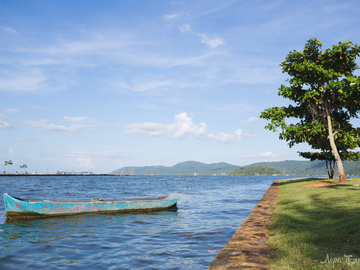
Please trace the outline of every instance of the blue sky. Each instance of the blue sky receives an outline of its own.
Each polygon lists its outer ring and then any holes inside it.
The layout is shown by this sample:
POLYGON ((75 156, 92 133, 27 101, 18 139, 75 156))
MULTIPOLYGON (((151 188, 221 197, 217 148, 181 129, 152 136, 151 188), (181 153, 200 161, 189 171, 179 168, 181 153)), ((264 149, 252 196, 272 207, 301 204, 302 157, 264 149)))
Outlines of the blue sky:
POLYGON ((13 160, 10 172, 21 171, 19 165, 28 164, 28 172, 85 171, 107 173, 124 166, 171 165, 184 161, 193 160, 206 163, 225 162, 241 166, 263 161, 300 160, 297 151, 309 150, 308 145, 299 145, 290 149, 285 141, 280 141, 277 134, 263 129, 267 121, 258 119, 261 112, 267 107, 288 105, 288 101, 277 95, 279 85, 286 83, 287 75, 282 73, 279 65, 291 50, 302 50, 307 40, 315 36, 322 42, 324 49, 343 41, 349 40, 360 45, 360 5, 358 1, 226 1, 68 1, 36 1, 13 1, 1 0, 0 5, 0 160, 13 160))

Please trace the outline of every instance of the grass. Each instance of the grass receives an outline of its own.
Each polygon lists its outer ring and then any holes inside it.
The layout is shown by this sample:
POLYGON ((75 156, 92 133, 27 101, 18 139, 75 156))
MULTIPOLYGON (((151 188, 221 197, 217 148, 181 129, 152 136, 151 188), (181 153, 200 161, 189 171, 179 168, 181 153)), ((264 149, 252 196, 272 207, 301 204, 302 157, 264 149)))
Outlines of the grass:
POLYGON ((269 263, 268 269, 360 269, 360 187, 354 187, 353 184, 360 184, 360 178, 352 178, 341 184, 332 186, 316 188, 302 187, 305 185, 329 180, 330 179, 304 178, 305 179, 280 180, 279 194, 279 203, 273 214, 274 220, 271 225, 271 235, 269 242, 271 248, 275 250, 274 257, 269 263))

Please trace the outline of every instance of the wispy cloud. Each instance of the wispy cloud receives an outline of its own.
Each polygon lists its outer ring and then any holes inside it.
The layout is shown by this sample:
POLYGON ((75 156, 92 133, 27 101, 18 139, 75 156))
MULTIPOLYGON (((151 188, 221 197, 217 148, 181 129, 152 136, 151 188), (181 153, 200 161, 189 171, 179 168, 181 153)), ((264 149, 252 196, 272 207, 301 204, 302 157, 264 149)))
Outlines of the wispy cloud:
POLYGON ((265 158, 274 158, 278 156, 276 155, 271 152, 264 152, 266 153, 261 153, 253 155, 243 155, 239 157, 246 159, 265 158))
POLYGON ((255 122, 259 120, 259 117, 251 117, 246 120, 242 120, 241 123, 248 123, 255 122))
POLYGON ((181 33, 185 33, 189 32, 191 33, 193 32, 190 25, 188 24, 184 24, 179 27, 179 28, 181 32, 181 33))
POLYGON ((86 116, 78 117, 74 117, 64 116, 64 120, 69 122, 86 123, 91 123, 95 121, 93 118, 90 118, 86 116))
POLYGON ((221 38, 215 37, 211 39, 207 35, 203 34, 198 34, 198 36, 202 38, 201 42, 212 48, 215 48, 221 45, 224 45, 225 43, 223 39, 221 38))
POLYGON ((75 122, 78 124, 71 124, 68 126, 59 125, 53 124, 49 124, 47 120, 43 119, 42 119, 38 121, 26 121, 25 123, 31 127, 37 130, 46 131, 57 131, 74 133, 82 131, 90 130, 94 130, 93 125, 91 124, 94 120, 90 118, 86 117, 72 117, 64 116, 64 120, 67 121, 71 122, 75 122))
POLYGON ((213 141, 228 142, 239 141, 241 140, 250 138, 254 136, 253 134, 249 134, 243 133, 244 132, 240 129, 237 129, 234 134, 230 134, 222 133, 222 132, 216 135, 212 134, 210 134, 208 135, 208 139, 213 141))
POLYGON ((10 108, 3 111, 7 112, 11 114, 14 114, 22 112, 22 110, 17 108, 10 108))
POLYGON ((195 33, 192 29, 190 25, 191 24, 184 24, 179 27, 181 33, 191 33, 201 38, 201 42, 214 49, 215 48, 221 45, 225 45, 225 41, 221 38, 218 37, 210 38, 206 34, 202 33, 195 33))
POLYGON ((169 20, 177 18, 183 15, 182 13, 175 13, 173 14, 164 15, 162 18, 162 19, 167 20, 169 20))
POLYGON ((252 137, 252 134, 244 134, 241 129, 236 130, 234 134, 218 133, 220 134, 207 134, 206 130, 207 126, 206 124, 202 122, 198 124, 194 123, 191 117, 188 116, 186 112, 175 115, 174 123, 169 125, 158 123, 149 122, 145 123, 134 123, 126 126, 124 132, 130 134, 140 134, 145 135, 150 137, 159 136, 166 136, 174 138, 185 138, 189 135, 193 135, 197 138, 207 140, 223 142, 229 142, 241 140, 252 137))
POLYGON ((175 115, 175 122, 169 125, 157 123, 150 122, 144 123, 133 123, 126 127, 124 132, 130 134, 142 134, 150 137, 167 135, 167 136, 175 138, 185 138, 187 134, 192 134, 199 138, 204 134, 206 128, 206 124, 202 123, 198 124, 194 124, 191 118, 186 114, 188 113, 183 112, 175 115))
POLYGON ((12 28, 10 27, 0 27, 0 29, 4 30, 5 31, 17 34, 18 32, 12 28))
POLYGON ((21 69, 11 70, 13 71, 7 70, 0 71, 0 90, 4 91, 27 92, 33 92, 50 91, 64 89, 64 83, 61 81, 62 77, 58 77, 53 80, 51 78, 58 75, 49 75, 41 69, 37 68, 30 68, 24 71, 22 67, 21 69))
POLYGON ((11 127, 6 116, 4 114, 0 113, 0 129, 6 129, 11 127))
POLYGON ((140 92, 147 91, 155 89, 157 89, 165 87, 173 87, 176 83, 175 81, 167 80, 166 79, 162 80, 155 80, 155 75, 154 78, 137 78, 135 77, 131 82, 119 81, 115 83, 111 83, 113 88, 127 89, 128 90, 136 92, 140 92))

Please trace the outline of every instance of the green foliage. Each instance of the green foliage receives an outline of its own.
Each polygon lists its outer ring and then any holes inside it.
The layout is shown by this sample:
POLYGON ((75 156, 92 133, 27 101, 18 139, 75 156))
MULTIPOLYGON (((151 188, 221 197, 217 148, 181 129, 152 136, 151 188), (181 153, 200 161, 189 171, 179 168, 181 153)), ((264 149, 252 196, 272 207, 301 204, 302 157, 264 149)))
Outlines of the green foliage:
POLYGON ((331 49, 321 50, 322 43, 313 37, 306 43, 303 52, 292 51, 281 64, 282 72, 289 74, 289 86, 281 85, 277 94, 290 100, 295 104, 284 107, 274 107, 266 109, 261 113, 260 118, 271 121, 265 128, 276 132, 279 128, 283 131, 278 135, 281 140, 286 140, 291 147, 299 143, 307 143, 314 149, 319 149, 326 153, 330 151, 337 157, 340 151, 340 157, 336 158, 337 162, 341 162, 341 158, 352 160, 357 160, 360 156, 348 153, 348 149, 354 149, 360 145, 360 129, 352 126, 350 119, 356 117, 360 109, 360 78, 353 74, 358 67, 355 61, 360 54, 360 47, 349 41, 334 45, 331 49), (297 123, 286 124, 286 118, 298 119, 297 123), (329 143, 335 141, 333 145, 329 143))
MULTIPOLYGON (((297 176, 306 175, 318 175, 323 176, 327 174, 326 166, 325 161, 321 161, 317 160, 313 161, 305 161, 285 160, 287 161, 273 162, 264 162, 252 164, 251 166, 265 166, 272 167, 281 171, 285 175, 299 175, 297 176)), ((360 175, 360 161, 351 162, 346 160, 343 165, 345 169, 349 175, 360 175)), ((338 173, 337 169, 335 169, 335 173, 338 173)))
POLYGON ((10 161, 5 161, 4 166, 7 166, 8 168, 7 173, 9 173, 9 165, 13 165, 13 164, 12 160, 8 160, 10 161))
POLYGON ((231 173, 229 174, 234 175, 281 175, 283 174, 281 171, 271 167, 265 166, 247 166, 245 167, 241 167, 235 170, 231 173))
POLYGON ((22 170, 22 174, 23 172, 24 167, 25 168, 25 172, 26 172, 26 168, 28 168, 28 167, 25 163, 24 165, 19 165, 19 166, 22 170))

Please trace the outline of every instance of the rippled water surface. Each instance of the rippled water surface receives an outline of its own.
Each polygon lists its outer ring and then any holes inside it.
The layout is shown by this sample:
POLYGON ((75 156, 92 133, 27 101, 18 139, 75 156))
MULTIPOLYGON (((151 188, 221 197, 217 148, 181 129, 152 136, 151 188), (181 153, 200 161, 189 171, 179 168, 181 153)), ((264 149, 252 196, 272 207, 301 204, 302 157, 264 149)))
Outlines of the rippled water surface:
POLYGON ((187 235, 212 230, 243 221, 262 197, 264 193, 277 177, 249 176, 131 176, 127 177, 111 176, 20 176, 8 177, 0 176, 0 191, 20 198, 119 198, 148 197, 165 195, 175 192, 185 194, 179 202, 177 211, 167 211, 148 213, 107 215, 103 214, 92 214, 25 221, 6 220, 3 199, 0 203, 0 269, 207 269, 220 249, 229 241, 239 225, 192 236, 187 235))

